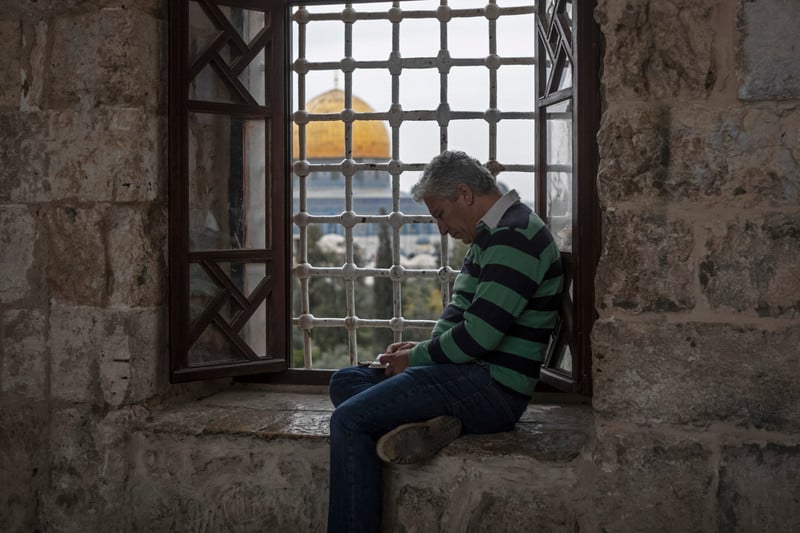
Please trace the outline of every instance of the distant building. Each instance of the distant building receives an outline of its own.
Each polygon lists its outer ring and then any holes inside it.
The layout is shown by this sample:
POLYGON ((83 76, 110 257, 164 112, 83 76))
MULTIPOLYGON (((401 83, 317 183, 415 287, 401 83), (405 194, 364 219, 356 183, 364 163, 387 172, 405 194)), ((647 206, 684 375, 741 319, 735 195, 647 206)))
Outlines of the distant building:
MULTIPOLYGON (((360 170, 353 175, 353 210, 360 215, 371 215, 392 213, 392 197, 391 176, 388 172, 380 170, 360 170)), ((344 159, 345 151, 344 123, 339 120, 309 122, 306 126, 306 158, 313 164, 339 164, 344 159)), ((312 215, 337 215, 345 211, 344 176, 337 170, 310 173, 306 180, 308 213, 312 215)), ((352 158, 358 163, 386 163, 391 157, 389 134, 384 123, 380 121, 355 121, 353 125, 352 146, 352 158)), ((408 224, 401 229, 401 253, 407 256, 420 253, 419 247, 424 244, 422 252, 431 253, 438 240, 430 237, 439 235, 434 224, 408 224)), ((306 105, 306 110, 313 114, 339 114, 344 108, 344 91, 334 88, 310 100, 306 105)), ((378 224, 357 224, 352 231, 357 243, 365 253, 367 258, 372 258, 377 248, 380 229, 378 224)), ((426 207, 414 201, 408 193, 400 192, 399 208, 404 214, 417 215, 428 215, 426 207)), ((360 98, 352 96, 352 108, 356 113, 374 112, 372 108, 360 98)), ((322 233, 344 235, 344 227, 335 223, 321 224, 322 233)), ((299 212, 299 178, 295 176, 293 182, 293 213, 299 212)), ((294 125, 293 159, 299 159, 298 126, 294 125)), ((296 226, 293 232, 298 233, 296 226)))

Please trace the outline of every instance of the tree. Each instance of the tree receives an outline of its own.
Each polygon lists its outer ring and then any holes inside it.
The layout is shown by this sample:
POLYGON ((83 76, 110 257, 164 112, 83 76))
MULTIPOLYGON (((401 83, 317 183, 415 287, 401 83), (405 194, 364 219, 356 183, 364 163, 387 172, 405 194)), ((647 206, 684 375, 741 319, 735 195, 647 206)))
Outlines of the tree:
MULTIPOLYGON (((373 308, 373 315, 379 319, 393 319, 393 291, 391 279, 386 277, 375 277, 374 282, 373 293, 374 297, 373 308)), ((383 222, 380 226, 378 248, 376 258, 376 268, 389 268, 393 265, 391 236, 389 224, 383 222)), ((393 340, 393 333, 390 329, 380 328, 374 331, 372 348, 377 353, 382 352, 393 340)), ((382 208, 379 214, 383 215, 387 212, 382 208)))

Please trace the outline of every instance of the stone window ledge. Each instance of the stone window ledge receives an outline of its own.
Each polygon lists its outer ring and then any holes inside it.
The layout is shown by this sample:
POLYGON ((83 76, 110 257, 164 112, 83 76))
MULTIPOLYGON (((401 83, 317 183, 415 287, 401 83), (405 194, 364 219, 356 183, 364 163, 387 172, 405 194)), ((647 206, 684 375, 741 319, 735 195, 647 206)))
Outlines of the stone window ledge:
MULTIPOLYGON (((316 441, 326 445, 329 434, 329 419, 334 408, 323 388, 309 387, 299 391, 272 385, 249 386, 218 393, 200 400, 172 405, 165 405, 151 411, 144 417, 137 417, 139 429, 151 432, 203 436, 220 435, 256 438, 264 440, 285 439, 316 441)), ((568 461, 578 456, 593 438, 594 428, 591 406, 572 403, 554 403, 552 397, 535 397, 513 431, 488 435, 464 435, 445 448, 441 453, 447 456, 486 456, 509 455, 529 457, 539 461, 568 461)))

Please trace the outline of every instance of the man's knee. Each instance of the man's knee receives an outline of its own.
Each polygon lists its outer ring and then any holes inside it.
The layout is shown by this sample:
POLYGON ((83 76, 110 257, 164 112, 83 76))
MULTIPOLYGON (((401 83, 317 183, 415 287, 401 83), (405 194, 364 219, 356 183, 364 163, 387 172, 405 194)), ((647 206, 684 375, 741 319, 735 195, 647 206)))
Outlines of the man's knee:
POLYGON ((346 400, 353 395, 353 388, 356 383, 360 381, 356 372, 359 369, 356 367, 348 367, 336 371, 331 377, 329 383, 329 395, 333 404, 337 407, 346 400))

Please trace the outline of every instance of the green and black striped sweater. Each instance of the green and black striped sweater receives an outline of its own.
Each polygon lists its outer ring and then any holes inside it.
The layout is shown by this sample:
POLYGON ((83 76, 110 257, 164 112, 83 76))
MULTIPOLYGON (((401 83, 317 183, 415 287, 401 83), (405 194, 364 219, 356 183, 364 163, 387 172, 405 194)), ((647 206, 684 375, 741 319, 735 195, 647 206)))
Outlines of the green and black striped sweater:
POLYGON ((551 333, 556 323, 563 280, 562 265, 557 247, 550 232, 541 219, 524 204, 518 201, 506 210, 495 227, 489 227, 483 220, 479 224, 475 241, 467 251, 462 268, 455 281, 452 299, 435 324, 431 339, 420 343, 411 350, 408 360, 411 366, 444 363, 487 363, 495 381, 519 393, 530 396, 536 383, 551 333))

